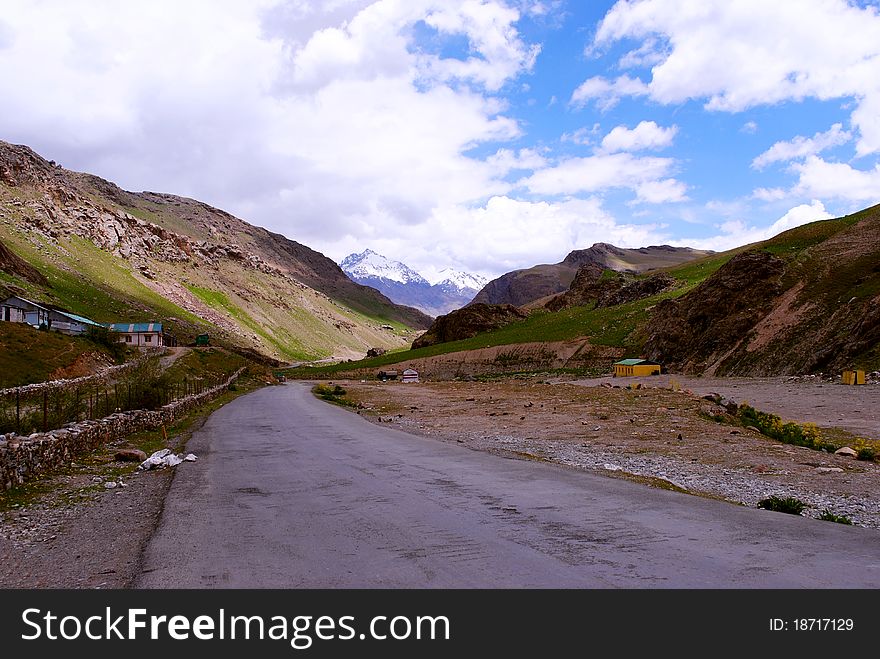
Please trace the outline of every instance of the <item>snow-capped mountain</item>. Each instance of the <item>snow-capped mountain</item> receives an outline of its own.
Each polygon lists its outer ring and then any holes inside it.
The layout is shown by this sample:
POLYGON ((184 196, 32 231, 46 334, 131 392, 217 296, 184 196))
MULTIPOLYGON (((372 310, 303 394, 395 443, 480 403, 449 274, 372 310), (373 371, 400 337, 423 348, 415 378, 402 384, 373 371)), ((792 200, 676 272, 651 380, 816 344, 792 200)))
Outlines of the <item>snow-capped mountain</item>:
POLYGON ((341 268, 351 277, 364 279, 376 278, 405 284, 409 283, 431 285, 428 281, 416 272, 401 262, 392 260, 369 249, 367 249, 360 254, 351 254, 340 263, 341 268))
POLYGON ((430 281, 402 262, 392 260, 367 248, 363 253, 348 255, 340 264, 342 270, 355 282, 376 288, 397 303, 415 307, 432 316, 445 314, 467 304, 487 282, 480 276, 447 268, 441 271, 430 281))
POLYGON ((460 291, 469 290, 480 291, 489 281, 482 276, 446 268, 440 271, 436 277, 430 282, 434 285, 441 286, 450 290, 455 289, 460 291))

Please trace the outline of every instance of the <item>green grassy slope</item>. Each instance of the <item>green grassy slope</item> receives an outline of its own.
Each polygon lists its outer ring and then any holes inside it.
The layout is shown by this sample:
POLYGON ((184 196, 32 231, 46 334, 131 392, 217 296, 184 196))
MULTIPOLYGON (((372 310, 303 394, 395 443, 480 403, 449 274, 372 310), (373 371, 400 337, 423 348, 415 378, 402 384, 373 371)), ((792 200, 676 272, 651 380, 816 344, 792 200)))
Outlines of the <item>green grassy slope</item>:
POLYGON ((25 324, 0 322, 0 389, 45 381, 58 370, 68 368, 85 355, 100 353, 103 357, 103 361, 108 364, 113 362, 111 355, 101 346, 83 337, 72 337, 53 332, 40 331, 25 324))

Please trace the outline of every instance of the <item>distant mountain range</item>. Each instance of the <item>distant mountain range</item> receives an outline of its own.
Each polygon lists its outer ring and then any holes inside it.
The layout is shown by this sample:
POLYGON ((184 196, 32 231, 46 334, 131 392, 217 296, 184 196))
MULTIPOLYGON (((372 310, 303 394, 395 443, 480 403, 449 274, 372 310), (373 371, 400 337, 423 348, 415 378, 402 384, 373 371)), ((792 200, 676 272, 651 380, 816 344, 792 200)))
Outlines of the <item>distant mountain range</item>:
POLYGON ((434 280, 430 281, 404 263, 390 259, 369 249, 357 254, 350 254, 340 264, 342 269, 354 282, 375 288, 396 303, 411 306, 433 316, 445 314, 470 302, 477 293, 486 283, 486 279, 480 276, 447 268, 441 271, 434 280))

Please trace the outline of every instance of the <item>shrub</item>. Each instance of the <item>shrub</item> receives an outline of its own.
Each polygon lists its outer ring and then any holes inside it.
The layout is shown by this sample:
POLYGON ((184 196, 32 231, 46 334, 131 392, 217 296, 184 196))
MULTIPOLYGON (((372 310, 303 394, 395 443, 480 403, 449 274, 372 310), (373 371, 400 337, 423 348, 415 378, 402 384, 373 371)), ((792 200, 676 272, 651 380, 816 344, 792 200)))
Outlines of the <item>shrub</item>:
POLYGON ((356 404, 343 398, 348 393, 344 388, 338 385, 325 384, 317 384, 312 390, 315 395, 323 400, 340 405, 347 406, 353 406, 356 404))
POLYGON ((801 446, 817 450, 825 450, 833 453, 838 447, 824 439, 818 427, 812 423, 799 424, 794 422, 785 422, 777 415, 756 410, 745 402, 738 407, 737 417, 744 426, 752 426, 758 429, 762 434, 787 444, 801 446))
POLYGON ((857 449, 857 459, 865 461, 874 461, 876 457, 876 452, 874 448, 870 446, 863 446, 857 449))
POLYGON ((796 515, 800 515, 807 504, 794 497, 786 497, 784 498, 773 495, 758 502, 757 507, 763 509, 796 515))
POLYGON ((834 522, 846 525, 851 525, 853 524, 852 520, 848 517, 844 515, 837 515, 833 513, 826 509, 818 518, 819 520, 828 521, 834 522))

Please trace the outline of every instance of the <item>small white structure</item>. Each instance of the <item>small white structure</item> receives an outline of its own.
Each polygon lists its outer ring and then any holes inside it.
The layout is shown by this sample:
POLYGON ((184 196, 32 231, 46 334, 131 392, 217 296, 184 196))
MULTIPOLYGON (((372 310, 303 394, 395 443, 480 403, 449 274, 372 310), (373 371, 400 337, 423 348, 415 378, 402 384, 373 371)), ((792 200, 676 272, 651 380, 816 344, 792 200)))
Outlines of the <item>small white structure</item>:
POLYGON ((45 325, 48 329, 50 310, 49 308, 19 296, 12 296, 4 300, 0 308, 0 316, 4 321, 15 322, 23 322, 39 328, 39 327, 45 325))
POLYGON ((0 306, 0 321, 10 322, 25 323, 26 321, 26 315, 24 309, 17 305, 14 301, 15 298, 10 298, 2 303, 0 306))
POLYGON ((108 326, 109 330, 119 335, 119 342, 123 342, 127 345, 146 348, 157 347, 162 347, 164 344, 162 323, 113 323, 108 326))
POLYGON ((402 383, 419 383, 419 374, 417 370, 409 368, 404 370, 402 376, 402 383))
POLYGON ((81 335, 87 332, 90 327, 100 327, 99 324, 87 318, 74 314, 54 309, 51 309, 49 315, 49 330, 56 331, 64 334, 73 335, 81 335))

